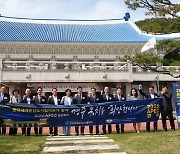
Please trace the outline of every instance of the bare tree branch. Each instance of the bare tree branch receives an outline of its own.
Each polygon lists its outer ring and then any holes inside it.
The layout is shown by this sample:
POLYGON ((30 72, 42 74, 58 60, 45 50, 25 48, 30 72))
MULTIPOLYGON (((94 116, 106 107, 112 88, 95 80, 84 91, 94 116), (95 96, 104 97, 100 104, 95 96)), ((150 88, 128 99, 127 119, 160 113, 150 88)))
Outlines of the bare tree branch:
POLYGON ((136 63, 135 65, 140 67, 141 68, 146 70, 150 70, 154 72, 161 73, 159 74, 164 74, 172 76, 174 78, 180 78, 180 73, 179 75, 175 75, 175 74, 171 72, 166 70, 167 71, 162 70, 158 70, 158 68, 161 68, 156 66, 154 69, 151 65, 145 65, 147 64, 141 65, 136 63))
POLYGON ((180 6, 179 6, 180 4, 178 3, 174 3, 170 0, 125 0, 125 4, 131 9, 136 10, 138 8, 147 8, 149 10, 149 14, 156 14, 160 16, 171 15, 173 17, 175 17, 180 18, 179 14, 178 14, 180 10, 179 8, 180 6))
POLYGON ((160 3, 166 5, 171 5, 173 6, 176 5, 169 0, 156 0, 160 3))

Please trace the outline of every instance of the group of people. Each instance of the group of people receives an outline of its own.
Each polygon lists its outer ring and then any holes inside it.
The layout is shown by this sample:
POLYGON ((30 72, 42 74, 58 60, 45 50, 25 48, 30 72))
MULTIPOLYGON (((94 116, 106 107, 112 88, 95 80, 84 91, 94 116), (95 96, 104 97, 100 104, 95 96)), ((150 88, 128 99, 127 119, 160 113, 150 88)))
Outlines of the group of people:
MULTIPOLYGON (((42 95, 44 90, 40 87, 37 88, 37 96, 32 96, 30 88, 26 88, 24 96, 21 99, 20 95, 19 90, 15 89, 12 93, 12 96, 6 92, 6 87, 2 86, 0 90, 0 100, 1 104, 12 103, 17 103, 34 104, 38 105, 39 104, 65 105, 78 104, 84 104, 91 103, 89 104, 108 102, 118 101, 120 102, 128 100, 139 100, 140 98, 138 91, 139 90, 140 95, 144 96, 146 99, 153 98, 162 97, 163 100, 160 106, 160 110, 161 112, 163 129, 167 132, 166 117, 168 116, 171 125, 171 129, 175 131, 175 126, 172 111, 173 111, 171 102, 172 94, 168 91, 168 87, 163 87, 160 95, 154 92, 154 87, 152 86, 148 87, 149 93, 144 93, 140 84, 138 89, 132 88, 127 98, 123 95, 123 91, 121 87, 116 88, 116 94, 112 95, 109 87, 104 87, 104 91, 98 95, 96 92, 96 88, 91 88, 89 95, 83 93, 83 89, 81 86, 77 88, 77 92, 73 97, 70 89, 65 89, 65 95, 61 99, 58 95, 58 91, 56 87, 52 89, 52 95, 47 98, 42 95)), ((22 135, 31 136, 31 125, 22 125, 22 135)), ((36 136, 42 135, 43 131, 43 127, 36 124, 34 124, 34 131, 36 136)), ((108 131, 105 124, 102 127, 103 134, 112 134, 112 126, 108 124, 108 131)), ((116 130, 117 134, 124 133, 124 124, 116 124, 116 130)), ((75 131, 76 135, 84 135, 84 131, 85 127, 81 126, 82 127, 75 127, 75 131)), ((16 135, 18 127, 14 124, 9 130, 9 135, 16 135)), ((58 127, 50 127, 49 130, 50 135, 58 135, 58 127)), ((4 122, 0 121, 0 134, 5 135, 6 133, 6 126, 2 124, 4 122)), ((134 123, 133 126, 136 133, 140 132, 141 123, 134 123)), ((71 134, 69 125, 68 127, 63 127, 63 134, 67 135, 71 134)), ((150 122, 146 122, 146 130, 150 133, 150 122)), ((154 131, 157 132, 158 128, 157 122, 154 122, 154 131)), ((89 131, 92 136, 93 133, 93 126, 89 126, 89 131)), ((95 126, 97 135, 100 133, 99 126, 95 126)))

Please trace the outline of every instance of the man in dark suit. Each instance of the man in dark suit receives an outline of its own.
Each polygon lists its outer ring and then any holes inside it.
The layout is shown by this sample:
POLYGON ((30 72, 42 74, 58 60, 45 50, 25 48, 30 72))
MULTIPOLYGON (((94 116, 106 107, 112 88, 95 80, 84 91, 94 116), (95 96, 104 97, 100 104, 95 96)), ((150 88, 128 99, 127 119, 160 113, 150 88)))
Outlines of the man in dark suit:
MULTIPOLYGON (((4 86, 2 86, 0 90, 0 103, 1 105, 5 105, 5 104, 10 102, 10 96, 7 92, 6 94, 6 87, 4 86)), ((0 128, 2 124, 2 134, 2 135, 6 135, 6 126, 3 125, 3 123, 3 121, 0 122, 1 123, 2 123, 1 125, 0 123, 0 126, 0 128)), ((1 128, 0 129, 0 135, 1 133, 1 128)))
MULTIPOLYGON (((77 94, 74 95, 74 104, 87 104, 88 98, 88 96, 82 93, 82 87, 81 86, 77 88, 77 94)), ((75 128, 76 135, 78 136, 79 134, 79 128, 77 125, 75 128)), ((84 128, 86 127, 82 126, 81 127, 81 135, 84 135, 84 128)))
MULTIPOLYGON (((110 93, 110 88, 109 87, 105 87, 104 90, 104 92, 101 96, 101 101, 104 102, 112 102, 113 101, 113 97, 110 93)), ((112 129, 111 125, 108 125, 108 134, 111 134, 112 133, 112 129)), ((106 125, 103 125, 103 133, 106 134, 106 125)))
MULTIPOLYGON (((39 95, 35 96, 34 97, 34 103, 35 105, 42 104, 47 104, 47 102, 46 97, 42 95, 43 89, 40 87, 37 88, 37 94, 39 95)), ((36 136, 41 135, 42 135, 42 127, 39 128, 39 132, 38 129, 37 125, 36 123, 34 127, 35 134, 36 136)))
MULTIPOLYGON (((61 100, 60 96, 57 95, 58 90, 56 89, 58 88, 53 88, 52 91, 52 96, 49 96, 48 100, 48 104, 55 105, 60 105, 61 100)), ((49 127, 50 135, 51 137, 53 134, 54 131, 54 136, 57 136, 58 134, 58 127, 49 127)))
MULTIPOLYGON (((30 104, 34 104, 34 102, 33 98, 31 94, 31 89, 30 88, 26 88, 25 93, 25 95, 24 95, 21 103, 30 104)), ((30 136, 31 134, 31 126, 29 123, 28 126, 24 125, 22 127, 22 135, 25 136, 25 135, 30 136)))
MULTIPOLYGON (((139 88, 139 90, 140 94, 146 98, 147 99, 154 98, 158 98, 159 97, 157 93, 154 92, 154 87, 153 86, 149 86, 148 90, 150 91, 148 93, 144 93, 142 90, 142 86, 140 83, 139 88)), ((146 131, 149 132, 150 132, 150 122, 147 122, 146 125, 146 131)), ((153 127, 154 125, 154 132, 158 131, 157 130, 157 122, 154 122, 153 127)))
MULTIPOLYGON (((90 96, 89 97, 89 101, 88 101, 90 104, 101 103, 101 97, 100 96, 96 94, 96 88, 91 88, 90 96)), ((89 126, 89 130, 91 135, 93 134, 93 126, 89 126)), ((96 135, 99 135, 99 127, 97 124, 96 129, 96 135)))
MULTIPOLYGON (((119 102, 124 101, 126 100, 126 97, 122 94, 123 92, 121 87, 119 87, 115 90, 117 90, 116 93, 116 95, 114 97, 114 101, 121 101, 119 102)), ((119 125, 120 124, 116 124, 116 130, 117 134, 121 133, 119 132, 124 133, 124 124, 121 124, 121 131, 119 125)))
POLYGON ((168 116, 170 123, 172 131, 173 130, 175 130, 175 127, 173 115, 172 111, 173 111, 171 100, 172 99, 172 95, 169 91, 168 93, 168 87, 163 87, 161 93, 161 97, 163 100, 161 106, 161 110, 162 120, 163 128, 166 132, 167 131, 166 118, 168 116))

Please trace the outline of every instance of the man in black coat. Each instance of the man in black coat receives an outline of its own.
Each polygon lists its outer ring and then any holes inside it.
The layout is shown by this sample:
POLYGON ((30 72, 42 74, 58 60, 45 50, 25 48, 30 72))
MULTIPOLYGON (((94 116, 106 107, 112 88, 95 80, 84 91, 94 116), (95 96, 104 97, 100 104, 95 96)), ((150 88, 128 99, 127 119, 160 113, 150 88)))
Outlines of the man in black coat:
POLYGON ((24 95, 21 103, 30 104, 34 104, 34 100, 31 94, 31 89, 30 88, 26 88, 25 93, 25 95, 24 95))
MULTIPOLYGON (((42 95, 43 89, 40 87, 37 88, 37 93, 38 95, 33 97, 34 99, 34 103, 35 105, 42 104, 47 104, 47 100, 46 97, 42 95)), ((42 127, 39 128, 39 132, 38 129, 37 124, 35 124, 34 128, 35 134, 36 136, 41 135, 42 135, 42 127)))
MULTIPOLYGON (((31 94, 31 89, 30 88, 26 88, 25 93, 25 95, 24 95, 21 103, 28 104, 34 104, 34 100, 31 94)), ((25 135, 30 136, 31 134, 31 125, 29 124, 26 128, 26 125, 23 125, 22 128, 22 135, 25 136, 25 135)))
MULTIPOLYGON (((100 96, 96 94, 96 88, 91 88, 91 92, 89 97, 89 101, 87 101, 91 104, 101 103, 101 97, 100 96)), ((93 134, 93 126, 89 126, 89 130, 91 135, 93 134)), ((97 124, 96 129, 96 135, 99 135, 99 127, 97 124)))
MULTIPOLYGON (((126 97, 122 94, 123 92, 121 87, 119 87, 115 90, 117 90, 116 93, 116 95, 114 97, 114 101, 120 101, 118 102, 125 101, 126 101, 126 97)), ((116 130, 117 134, 121 133, 119 132, 124 133, 124 124, 121 124, 121 129, 120 131, 119 124, 116 124, 116 130)))
MULTIPOLYGON (((53 88, 52 91, 52 96, 49 96, 48 100, 48 104, 55 105, 62 105, 60 104, 61 100, 60 96, 57 95, 57 90, 58 92, 57 88, 53 88)), ((49 127, 50 135, 51 137, 53 134, 54 131, 54 136, 57 136, 58 134, 58 127, 49 127)))
POLYGON ((161 110, 162 120, 163 128, 166 132, 167 131, 166 118, 168 116, 170 123, 172 131, 173 130, 175 130, 175 127, 173 115, 172 111, 173 111, 171 100, 172 99, 172 95, 169 91, 168 93, 168 87, 163 87, 161 93, 161 97, 163 100, 161 106, 161 110))
MULTIPOLYGON (((88 100, 88 96, 82 93, 82 87, 81 86, 77 88, 77 94, 74 95, 74 104, 87 104, 88 100)), ((79 134, 79 128, 77 125, 75 128, 76 135, 78 136, 79 134)), ((84 135, 84 131, 85 127, 83 126, 81 126, 81 135, 84 135)))
POLYGON ((37 93, 38 95, 33 97, 34 99, 34 103, 35 105, 42 104, 47 104, 47 100, 46 97, 42 95, 43 89, 40 87, 37 88, 37 93))
MULTIPOLYGON (((5 105, 5 104, 10 102, 10 96, 7 92, 6 94, 6 87, 4 86, 2 86, 0 90, 0 103, 1 105, 5 105)), ((3 121, 1 121, 0 124, 0 135, 1 133, 1 124, 2 126, 2 135, 6 135, 6 126, 3 126, 3 121)))
MULTIPOLYGON (((112 102, 113 101, 113 97, 110 93, 110 88, 109 87, 105 87, 104 90, 104 92, 101 96, 101 101, 104 102, 112 102)), ((111 125, 108 125, 108 134, 111 134, 112 133, 112 129, 111 125)), ((103 129, 102 127, 103 130, 103 133, 106 134, 106 125, 103 125, 103 129)))
MULTIPOLYGON (((139 90, 140 94, 146 98, 146 99, 153 98, 157 98, 160 96, 158 94, 154 92, 154 87, 153 86, 149 86, 148 90, 150 91, 148 93, 144 93, 142 90, 142 85, 139 85, 139 90)), ((149 132, 150 132, 150 122, 147 122, 146 125, 146 131, 149 132)), ((157 122, 154 122, 153 127, 154 125, 154 132, 158 131, 157 130, 157 122)))

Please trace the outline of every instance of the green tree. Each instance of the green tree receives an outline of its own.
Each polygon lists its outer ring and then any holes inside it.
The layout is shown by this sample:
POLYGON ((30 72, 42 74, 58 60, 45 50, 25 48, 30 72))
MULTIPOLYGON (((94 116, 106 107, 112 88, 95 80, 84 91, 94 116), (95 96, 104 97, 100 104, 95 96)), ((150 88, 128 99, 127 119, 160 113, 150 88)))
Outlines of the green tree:
MULTIPOLYGON (((136 22, 136 23, 142 30, 147 32, 148 33, 160 33, 164 34, 165 33, 180 32, 180 18, 179 14, 180 10, 180 4, 178 3, 174 3, 173 4, 171 0, 125 0, 125 4, 131 9, 135 10, 141 8, 145 8, 149 11, 145 13, 147 14, 145 15, 150 15, 155 14, 156 16, 163 17, 167 16, 176 17, 174 18, 157 18, 147 19, 143 21, 136 22)), ((137 65, 143 69, 152 71, 164 74, 167 74, 175 78, 180 78, 180 75, 178 75, 173 71, 175 70, 166 71, 168 70, 162 70, 162 68, 157 64, 172 65, 180 65, 180 40, 165 40, 157 43, 156 48, 156 52, 152 53, 146 52, 143 53, 139 52, 132 56, 133 55, 125 55, 124 57, 120 58, 120 61, 125 61, 129 60, 132 61, 133 65, 137 65), (163 54, 164 56, 162 57, 157 54, 157 52, 163 54)))
POLYGON ((143 31, 146 31, 148 33, 154 33, 159 34, 159 33, 163 34, 176 33, 180 32, 180 18, 150 18, 152 19, 147 19, 139 21, 136 22, 137 26, 143 31))
POLYGON ((178 58, 179 58, 179 52, 180 52, 179 48, 180 46, 177 46, 178 42, 180 42, 180 41, 178 41, 174 43, 174 42, 175 41, 169 40, 173 42, 169 43, 169 45, 165 46, 163 45, 168 41, 164 41, 157 44, 157 50, 160 51, 166 55, 163 57, 155 53, 151 52, 142 52, 144 53, 139 52, 134 55, 125 55, 119 59, 124 62, 128 60, 132 62, 132 64, 140 67, 144 70, 151 70, 151 71, 169 75, 175 78, 180 78, 180 75, 175 74, 174 71, 176 70, 172 70, 166 71, 168 70, 162 70, 159 64, 160 63, 167 64, 165 63, 169 64, 169 60, 170 62, 177 62, 174 64, 178 64, 178 62, 180 62, 178 58), (176 58, 178 60, 176 61, 172 58, 176 58), (174 52, 175 50, 176 52, 174 52), (178 53, 176 53, 177 51, 178 53))
POLYGON ((180 4, 178 3, 173 3, 172 0, 125 0, 125 4, 129 7, 128 8, 135 10, 139 8, 145 8, 149 11, 145 13, 147 14, 145 15, 152 15, 154 14, 158 16, 164 17, 168 15, 170 15, 170 16, 179 18, 180 16, 179 17, 180 8, 180 4))
POLYGON ((160 41, 156 46, 157 50, 162 53, 164 54, 163 63, 165 65, 176 65, 180 66, 180 40, 162 40, 164 41, 160 41))

